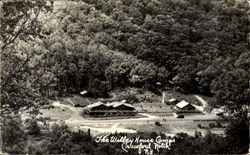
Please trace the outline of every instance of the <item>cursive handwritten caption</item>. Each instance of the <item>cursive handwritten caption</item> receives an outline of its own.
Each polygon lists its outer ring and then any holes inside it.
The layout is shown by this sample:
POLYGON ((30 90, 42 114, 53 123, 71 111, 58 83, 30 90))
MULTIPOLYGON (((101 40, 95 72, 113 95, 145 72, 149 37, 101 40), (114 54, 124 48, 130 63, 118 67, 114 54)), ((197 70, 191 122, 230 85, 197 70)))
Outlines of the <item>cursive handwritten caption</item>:
POLYGON ((170 149, 171 144, 175 142, 175 139, 168 138, 164 138, 164 140, 161 136, 157 136, 155 139, 151 138, 146 139, 140 137, 130 138, 126 136, 110 136, 110 134, 105 134, 107 135, 102 135, 98 136, 95 138, 95 142, 100 143, 121 143, 121 148, 126 152, 128 152, 128 150, 138 150, 138 154, 140 154, 144 152, 147 155, 153 155, 154 151, 160 152, 160 149, 170 149))

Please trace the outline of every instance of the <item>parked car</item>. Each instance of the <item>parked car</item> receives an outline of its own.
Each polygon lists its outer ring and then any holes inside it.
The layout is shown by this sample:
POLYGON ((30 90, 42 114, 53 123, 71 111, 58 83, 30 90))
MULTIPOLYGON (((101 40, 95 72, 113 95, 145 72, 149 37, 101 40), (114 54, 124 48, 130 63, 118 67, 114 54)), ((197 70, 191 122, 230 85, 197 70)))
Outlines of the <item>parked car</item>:
POLYGON ((216 116, 220 116, 220 117, 224 116, 224 113, 222 112, 218 113, 217 112, 216 116))
POLYGON ((156 123, 155 121, 155 125, 160 126, 161 126, 161 123, 157 121, 156 123))
POLYGON ((177 118, 184 118, 184 115, 183 114, 179 114, 178 116, 177 114, 177 118))

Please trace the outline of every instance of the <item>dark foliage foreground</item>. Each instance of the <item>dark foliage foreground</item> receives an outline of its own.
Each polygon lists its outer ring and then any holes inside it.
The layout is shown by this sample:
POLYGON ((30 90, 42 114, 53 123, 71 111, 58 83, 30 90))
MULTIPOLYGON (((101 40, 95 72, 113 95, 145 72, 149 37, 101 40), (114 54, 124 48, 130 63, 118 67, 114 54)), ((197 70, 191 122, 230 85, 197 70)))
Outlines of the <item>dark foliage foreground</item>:
MULTIPOLYGON (((129 154, 138 154, 138 152, 133 150, 127 153, 121 149, 121 143, 95 143, 95 137, 91 137, 91 134, 79 131, 75 132, 71 131, 66 125, 54 125, 50 126, 43 124, 38 125, 38 121, 34 120, 29 120, 22 124, 20 123, 20 119, 9 118, 4 122, 3 133, 3 151, 13 154, 86 154, 101 155, 108 154, 106 155, 129 154)), ((164 149, 160 150, 159 154, 200 154, 240 154, 248 152, 249 142, 249 126, 243 120, 233 121, 230 127, 226 131, 226 136, 221 136, 213 134, 209 131, 203 137, 200 132, 196 132, 194 137, 188 135, 184 133, 180 133, 175 136, 176 142, 172 145, 170 150, 164 149)), ((117 136, 139 137, 148 138, 154 138, 160 135, 164 138, 167 136, 153 132, 152 133, 126 134, 114 134, 117 136)))

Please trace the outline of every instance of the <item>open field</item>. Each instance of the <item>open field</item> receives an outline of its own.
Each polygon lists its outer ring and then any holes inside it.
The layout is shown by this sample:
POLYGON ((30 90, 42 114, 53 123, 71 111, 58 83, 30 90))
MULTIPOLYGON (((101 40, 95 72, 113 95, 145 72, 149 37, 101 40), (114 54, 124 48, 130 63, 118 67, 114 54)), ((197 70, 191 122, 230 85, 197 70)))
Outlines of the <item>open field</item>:
POLYGON ((173 113, 167 112, 151 112, 153 113, 149 113, 152 115, 162 117, 169 116, 173 116, 173 113))
POLYGON ((165 105, 167 104, 158 102, 154 103, 142 103, 134 104, 134 107, 135 105, 137 111, 140 112, 153 114, 159 116, 172 116, 174 111, 173 110, 170 105, 165 105))
POLYGON ((66 120, 70 118, 72 114, 72 111, 70 109, 63 107, 56 107, 49 109, 45 109, 39 110, 43 113, 42 114, 41 116, 46 118, 50 117, 51 119, 51 121, 58 120, 66 120))
MULTIPOLYGON (((208 124, 212 122, 193 122, 192 120, 187 121, 183 120, 177 120, 175 121, 160 122, 162 126, 158 126, 156 125, 152 122, 141 124, 136 125, 130 124, 121 124, 120 127, 130 129, 135 130, 139 132, 151 132, 153 131, 159 133, 163 133, 167 135, 173 135, 177 133, 184 132, 190 135, 194 135, 196 130, 204 134, 208 130, 206 129, 202 129, 198 128, 198 126, 199 124, 203 126, 208 126, 210 125, 208 124)), ((210 128, 209 130, 213 133, 219 134, 223 134, 224 132, 224 128, 210 128)))
POLYGON ((98 99, 86 97, 82 97, 79 95, 73 95, 73 97, 60 97, 59 100, 62 104, 72 105, 75 104, 81 104, 83 106, 87 106, 87 105, 98 101, 98 99))

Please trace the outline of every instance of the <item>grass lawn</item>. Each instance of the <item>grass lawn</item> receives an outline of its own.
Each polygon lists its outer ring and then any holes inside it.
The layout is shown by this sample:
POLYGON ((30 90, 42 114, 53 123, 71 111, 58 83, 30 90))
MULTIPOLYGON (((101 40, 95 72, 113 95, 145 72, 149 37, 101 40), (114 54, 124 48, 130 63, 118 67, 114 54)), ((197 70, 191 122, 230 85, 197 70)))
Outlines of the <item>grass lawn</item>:
POLYGON ((134 107, 135 105, 137 111, 141 112, 150 113, 160 113, 168 115, 172 115, 173 111, 173 109, 171 109, 171 106, 161 103, 137 103, 139 104, 134 104, 134 107))
MULTIPOLYGON (((139 132, 151 132, 153 131, 159 133, 174 134, 178 133, 183 132, 187 133, 191 135, 194 135, 195 131, 199 131, 204 132, 207 130, 205 129, 200 129, 198 128, 198 124, 200 124, 203 126, 208 126, 209 122, 194 122, 176 121, 170 121, 166 122, 160 122, 161 124, 161 126, 156 126, 154 123, 154 122, 139 124, 121 124, 120 127, 131 129, 135 130, 139 132)), ((218 134, 224 133, 224 129, 222 128, 211 128, 213 129, 209 129, 214 133, 220 133, 218 134)))
POLYGON ((63 97, 59 98, 60 102, 63 104, 71 105, 72 107, 72 103, 75 104, 79 104, 83 106, 88 106, 86 105, 94 103, 98 101, 98 99, 92 98, 82 97, 78 95, 73 95, 73 97, 63 97))
POLYGON ((60 107, 53 107, 55 108, 47 109, 43 109, 39 111, 42 112, 42 115, 40 116, 48 118, 49 117, 51 121, 58 120, 66 120, 70 118, 72 113, 72 111, 70 109, 62 107, 58 108, 60 107))
POLYGON ((173 116, 173 113, 169 112, 156 112, 158 113, 154 112, 152 113, 148 113, 151 115, 162 117, 173 116))

